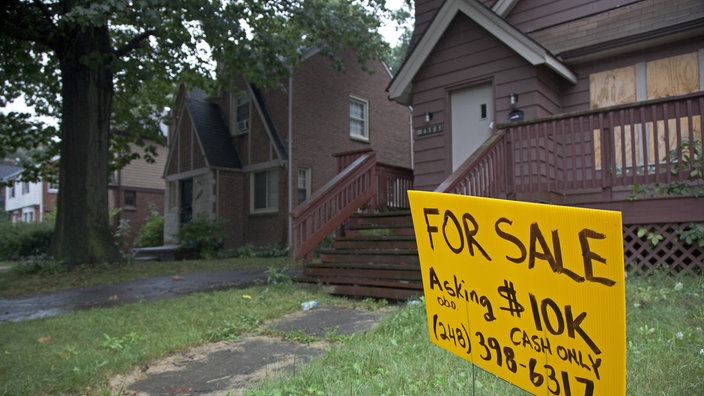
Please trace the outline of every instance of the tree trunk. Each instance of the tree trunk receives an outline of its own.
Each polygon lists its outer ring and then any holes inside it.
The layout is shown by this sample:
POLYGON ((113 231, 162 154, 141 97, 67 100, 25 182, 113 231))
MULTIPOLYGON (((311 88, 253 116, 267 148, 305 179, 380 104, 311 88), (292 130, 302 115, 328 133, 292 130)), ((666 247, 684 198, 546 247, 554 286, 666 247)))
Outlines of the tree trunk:
POLYGON ((113 91, 113 78, 110 39, 107 26, 80 27, 66 36, 72 37, 59 56, 61 63, 62 98, 61 151, 56 225, 52 247, 56 259, 64 262, 68 269, 73 269, 80 264, 115 263, 123 259, 113 239, 108 214, 109 142, 111 106, 113 91))

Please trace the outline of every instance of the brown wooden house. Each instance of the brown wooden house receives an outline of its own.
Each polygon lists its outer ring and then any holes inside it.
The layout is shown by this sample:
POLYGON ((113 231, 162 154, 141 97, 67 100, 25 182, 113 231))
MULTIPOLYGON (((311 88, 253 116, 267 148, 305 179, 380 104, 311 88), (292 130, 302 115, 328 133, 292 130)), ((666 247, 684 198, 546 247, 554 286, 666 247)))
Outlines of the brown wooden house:
POLYGON ((416 26, 409 55, 388 90, 391 99, 414 108, 414 188, 531 201, 611 209, 624 212, 627 265, 667 265, 680 269, 702 266, 702 252, 679 246, 674 237, 667 236, 671 248, 649 246, 633 234, 638 227, 647 226, 669 235, 690 223, 704 221, 704 202, 694 196, 629 200, 634 185, 665 184, 691 180, 692 172, 701 169, 702 115, 704 108, 704 2, 693 0, 653 0, 631 1, 587 0, 534 1, 416 0, 416 26))
MULTIPOLYGON (((681 183, 701 186, 702 154, 704 98, 704 2, 697 0, 415 0, 415 30, 405 62, 387 88, 390 99, 413 108, 413 189, 616 210, 623 213, 626 268, 646 272, 663 266, 673 272, 704 269, 703 247, 685 243, 676 235, 694 222, 704 222, 704 202, 695 196, 665 196, 650 193, 630 200, 634 186, 651 187, 681 183), (639 235, 641 227, 665 238, 657 245, 639 235)), ((389 242, 391 231, 364 251, 347 247, 360 225, 356 219, 345 222, 347 235, 339 232, 334 252, 323 252, 320 263, 312 262, 305 267, 308 275, 331 285, 333 292, 403 298, 422 291, 414 247, 401 236, 390 246, 380 244, 389 242), (346 248, 357 258, 333 258, 346 248)), ((305 242, 313 232, 297 231, 305 242)))
MULTIPOLYGON (((169 131, 169 153, 164 175, 167 183, 165 217, 165 243, 176 243, 174 235, 180 226, 201 215, 225 221, 226 235, 224 247, 231 250, 249 243, 257 248, 275 245, 292 246, 292 231, 302 209, 317 199, 318 193, 340 178, 339 172, 360 157, 371 160, 373 168, 391 172, 402 170, 410 177, 411 157, 410 110, 389 100, 384 89, 391 81, 391 73, 381 61, 368 63, 371 72, 363 71, 351 50, 342 54, 345 70, 337 71, 325 56, 313 48, 288 81, 281 82, 282 89, 265 90, 241 78, 235 78, 236 88, 211 98, 198 89, 188 90, 182 86, 177 98, 169 131)), ((338 206, 328 208, 329 213, 338 213, 342 201, 337 201, 338 206)), ((355 197, 355 191, 348 190, 346 196, 355 197)))

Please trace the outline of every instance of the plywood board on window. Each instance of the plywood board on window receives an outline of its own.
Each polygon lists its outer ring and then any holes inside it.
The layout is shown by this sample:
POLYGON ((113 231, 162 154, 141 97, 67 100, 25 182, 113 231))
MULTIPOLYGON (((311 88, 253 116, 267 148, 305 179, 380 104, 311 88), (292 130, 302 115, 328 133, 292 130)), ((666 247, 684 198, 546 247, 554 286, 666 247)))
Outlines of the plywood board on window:
POLYGON ((631 103, 636 100, 636 70, 634 65, 625 67, 614 69, 592 74, 590 76, 590 98, 591 108, 600 108, 622 104, 631 103))
POLYGON ((697 52, 690 53, 652 61, 646 63, 647 87, 647 99, 653 99, 677 95, 681 95, 699 91, 699 69, 697 52))

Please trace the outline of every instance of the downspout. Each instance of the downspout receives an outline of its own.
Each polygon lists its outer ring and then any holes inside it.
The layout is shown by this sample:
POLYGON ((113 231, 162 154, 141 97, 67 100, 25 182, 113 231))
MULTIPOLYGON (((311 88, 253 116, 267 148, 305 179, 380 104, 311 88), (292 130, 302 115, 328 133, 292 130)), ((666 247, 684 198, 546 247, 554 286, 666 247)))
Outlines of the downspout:
POLYGON ((292 122, 292 113, 293 97, 292 93, 293 85, 293 77, 289 75, 288 90, 288 165, 288 214, 287 218, 288 224, 287 241, 289 249, 293 248, 292 234, 293 232, 293 221, 291 215, 293 208, 293 154, 292 135, 293 131, 292 122))

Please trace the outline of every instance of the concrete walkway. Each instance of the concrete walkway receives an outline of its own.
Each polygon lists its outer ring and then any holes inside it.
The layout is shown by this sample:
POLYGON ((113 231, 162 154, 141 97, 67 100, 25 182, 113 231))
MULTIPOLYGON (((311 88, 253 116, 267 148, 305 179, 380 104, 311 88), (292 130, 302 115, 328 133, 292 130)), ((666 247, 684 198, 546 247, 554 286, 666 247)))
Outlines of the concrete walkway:
POLYGON ((80 309, 110 306, 122 303, 136 302, 142 300, 152 300, 183 295, 197 292, 221 290, 232 288, 246 287, 266 282, 267 277, 265 268, 226 270, 197 272, 179 275, 149 278, 106 285, 96 286, 22 297, 0 298, 0 322, 33 319, 52 316, 80 309))
MULTIPOLYGON (((124 375, 117 376, 109 382, 114 394, 144 395, 240 395, 254 383, 282 372, 294 372, 313 357, 323 354, 326 346, 324 336, 331 332, 342 336, 368 331, 383 318, 396 310, 392 307, 373 311, 336 306, 320 306, 312 310, 296 312, 265 325, 275 333, 290 332, 317 337, 317 342, 304 344, 287 341, 277 337, 248 337, 233 341, 212 343, 153 362, 124 375)), ((159 277, 25 297, 0 299, 0 322, 35 319, 57 315, 74 310, 115 305, 143 300, 153 300, 184 295, 189 293, 239 288, 266 283, 266 269, 243 269, 239 270, 207 271, 171 276, 159 277)))

